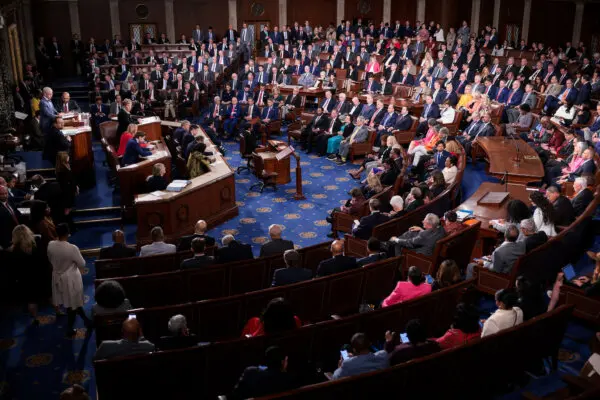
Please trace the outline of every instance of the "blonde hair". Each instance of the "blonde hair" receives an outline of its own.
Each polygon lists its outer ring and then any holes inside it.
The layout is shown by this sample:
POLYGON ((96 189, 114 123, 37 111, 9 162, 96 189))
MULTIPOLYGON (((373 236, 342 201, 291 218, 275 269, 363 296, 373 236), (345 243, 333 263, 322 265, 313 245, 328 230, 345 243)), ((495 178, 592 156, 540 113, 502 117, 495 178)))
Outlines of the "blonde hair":
POLYGON ((391 141, 392 143, 390 147, 394 148, 394 146, 399 145, 399 144, 395 136, 393 135, 389 135, 386 140, 386 145, 388 141, 391 141))
POLYGON ((56 164, 55 168, 56 172, 57 173, 61 172, 65 170, 70 170, 69 160, 69 156, 67 152, 63 151, 57 153, 56 158, 56 164))
POLYGON ((167 170, 166 169, 163 163, 158 163, 154 165, 152 169, 152 175, 155 176, 160 176, 161 174, 161 170, 163 169, 167 170))
POLYGON ((460 145, 454 140, 448 140, 446 143, 446 150, 451 153, 460 154, 462 153, 462 149, 460 145))
POLYGON ((383 189, 379 176, 374 174, 369 174, 367 178, 367 185, 373 190, 378 193, 382 191, 383 189))
POLYGON ((138 125, 134 123, 128 124, 127 131, 133 135, 137 132, 138 128, 138 125))
POLYGON ((35 246, 35 238, 33 232, 25 225, 20 224, 15 227, 12 232, 12 243, 14 248, 17 249, 17 248, 27 254, 31 254, 35 246))

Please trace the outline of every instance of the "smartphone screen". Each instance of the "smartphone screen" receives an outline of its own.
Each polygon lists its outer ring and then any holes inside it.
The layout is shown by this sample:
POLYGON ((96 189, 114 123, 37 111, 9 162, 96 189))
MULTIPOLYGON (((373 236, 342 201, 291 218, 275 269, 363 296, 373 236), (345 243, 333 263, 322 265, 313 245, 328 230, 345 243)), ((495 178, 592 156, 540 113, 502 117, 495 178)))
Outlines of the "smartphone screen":
POLYGON ((404 343, 409 343, 409 341, 408 337, 406 333, 401 333, 400 336, 401 342, 404 343))
POLYGON ((350 357, 348 355, 348 351, 346 350, 342 350, 340 351, 341 357, 344 359, 342 360, 346 360, 350 357))
POLYGON ((428 274, 426 276, 425 274, 426 281, 428 284, 432 284, 433 282, 434 281, 432 276, 428 274))
POLYGON ((129 314, 128 319, 136 319, 136 314, 129 314))

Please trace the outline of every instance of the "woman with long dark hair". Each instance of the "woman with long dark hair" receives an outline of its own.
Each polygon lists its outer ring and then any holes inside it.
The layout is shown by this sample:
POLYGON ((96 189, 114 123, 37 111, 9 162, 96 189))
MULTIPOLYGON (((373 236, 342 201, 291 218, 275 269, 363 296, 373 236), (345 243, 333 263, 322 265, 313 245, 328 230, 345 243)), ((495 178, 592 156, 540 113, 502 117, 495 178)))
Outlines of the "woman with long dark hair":
POLYGON ((246 337, 250 337, 259 336, 267 334, 273 334, 300 328, 302 324, 299 318, 295 316, 289 303, 284 299, 280 297, 274 299, 269 302, 260 317, 253 317, 248 321, 243 330, 242 335, 246 337))
POLYGON ((536 208, 533 214, 533 218, 537 231, 544 231, 548 237, 555 236, 557 233, 555 227, 555 211, 553 206, 545 196, 540 192, 537 191, 530 194, 530 199, 532 203, 536 208))
POLYGON ((491 226, 501 232, 504 232, 509 225, 513 224, 519 226, 522 220, 531 218, 532 214, 529 208, 522 200, 515 199, 508 202, 506 207, 507 217, 504 219, 494 220, 490 222, 491 226))

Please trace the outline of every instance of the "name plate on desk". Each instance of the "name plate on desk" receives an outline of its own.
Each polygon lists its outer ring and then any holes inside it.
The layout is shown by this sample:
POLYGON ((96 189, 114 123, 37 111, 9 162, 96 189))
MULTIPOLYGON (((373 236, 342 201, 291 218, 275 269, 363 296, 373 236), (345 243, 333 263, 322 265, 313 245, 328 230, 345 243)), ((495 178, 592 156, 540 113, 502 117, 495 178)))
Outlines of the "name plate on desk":
POLYGON ((508 192, 488 192, 478 200, 477 204, 480 205, 496 207, 500 207, 507 198, 509 197, 510 193, 508 192))
POLYGON ((81 133, 90 131, 90 127, 83 126, 83 127, 67 129, 63 129, 62 132, 64 135, 69 136, 73 136, 78 134, 81 133))

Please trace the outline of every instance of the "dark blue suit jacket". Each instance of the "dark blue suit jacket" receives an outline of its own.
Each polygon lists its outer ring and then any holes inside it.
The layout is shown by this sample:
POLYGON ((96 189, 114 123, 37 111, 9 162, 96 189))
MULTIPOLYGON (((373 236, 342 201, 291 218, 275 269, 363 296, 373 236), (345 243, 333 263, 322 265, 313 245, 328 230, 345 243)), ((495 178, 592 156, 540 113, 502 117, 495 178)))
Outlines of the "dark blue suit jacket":
POLYGON ((508 97, 509 93, 509 89, 506 87, 505 87, 501 89, 502 90, 498 89, 496 91, 496 95, 494 99, 499 103, 505 103, 508 97))
MULTIPOLYGON (((256 105, 254 105, 251 117, 254 118, 259 117, 260 115, 260 111, 258 106, 256 105)), ((242 116, 244 117, 249 116, 248 111, 249 113, 249 107, 244 108, 246 109, 242 109, 242 116)))
POLYGON ((389 127, 393 127, 395 125, 398 114, 394 112, 391 116, 388 117, 389 113, 387 111, 383 116, 379 122, 380 125, 382 125, 387 128, 389 127))
POLYGON ((596 167, 596 166, 593 160, 587 160, 576 170, 572 172, 574 173, 569 174, 568 179, 569 181, 573 181, 578 177, 583 175, 581 174, 585 174, 587 173, 592 175, 595 173, 596 167))
POLYGON ((265 119, 267 118, 271 120, 277 120, 278 118, 278 111, 277 109, 275 106, 271 107, 269 112, 269 107, 264 107, 262 112, 261 119, 265 119))
POLYGON ((127 143, 124 155, 122 161, 123 166, 125 166, 137 163, 140 157, 146 157, 151 155, 153 153, 149 150, 141 147, 141 145, 132 137, 127 143))
POLYGON ((458 95, 453 91, 449 92, 451 93, 446 93, 444 98, 442 102, 445 101, 449 101, 450 105, 453 107, 455 107, 458 102, 458 95))
POLYGON ((305 268, 290 267, 288 268, 284 268, 278 269, 274 272, 271 286, 279 286, 291 284, 300 282, 312 279, 312 271, 305 268))
POLYGON ((435 152, 433 156, 436 163, 437 168, 441 171, 445 168, 445 162, 446 160, 450 155, 449 151, 444 150, 440 153, 441 152, 435 152))
POLYGON ((589 101, 590 97, 591 90, 591 86, 588 82, 587 84, 581 86, 577 94, 576 100, 575 100, 574 104, 579 105, 589 101))
MULTIPOLYGON (((376 92, 381 90, 381 86, 378 82, 374 81, 373 81, 371 85, 370 93, 371 92, 376 92)), ((364 87, 364 91, 367 91, 369 86, 369 81, 365 81, 364 87)))
POLYGON ((408 113, 406 116, 398 115, 396 119, 394 129, 402 131, 406 131, 410 129, 412 125, 413 121, 410 115, 408 113))
POLYGON ((440 118, 440 112, 439 107, 437 104, 433 103, 429 106, 429 110, 427 104, 424 105, 423 111, 421 116, 425 118, 440 118))
MULTIPOLYGON (((497 95, 498 89, 496 86, 492 85, 491 85, 487 94, 490 99, 495 99, 496 95, 497 95)), ((487 90, 487 87, 484 91, 485 94, 487 90)))
POLYGON ((375 212, 367 216, 362 217, 358 226, 352 232, 354 236, 360 239, 367 240, 370 238, 374 227, 385 222, 389 221, 390 217, 379 212, 375 212))
POLYGON ((370 105, 364 104, 362 107, 360 114, 362 116, 369 121, 372 116, 375 110, 375 104, 370 105))
POLYGON ((235 110, 235 118, 237 119, 241 116, 242 110, 240 104, 236 104, 235 107, 232 103, 227 109, 225 114, 226 116, 226 118, 230 118, 234 110, 235 110))
MULTIPOLYGON (((434 102, 439 105, 440 104, 442 104, 447 94, 448 93, 444 90, 440 89, 440 90, 437 95, 434 99, 434 102)), ((431 93, 433 94, 435 91, 431 93)))
POLYGON ((506 105, 511 106, 517 106, 521 104, 521 102, 523 95, 523 91, 520 89, 516 90, 518 91, 511 90, 507 96, 506 99, 506 105), (510 94, 514 92, 512 95, 512 98, 510 94), (510 101, 509 103, 509 99, 510 97, 510 101))

